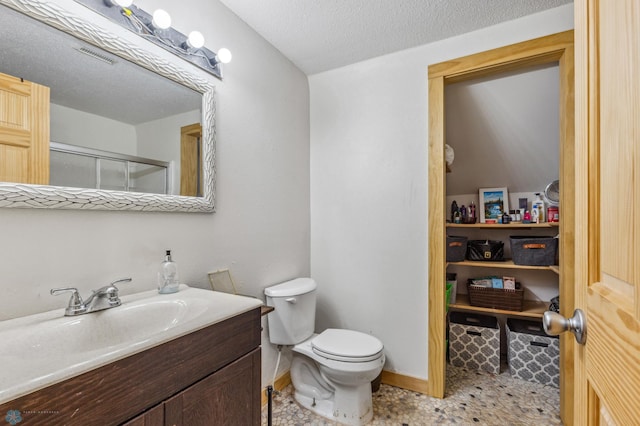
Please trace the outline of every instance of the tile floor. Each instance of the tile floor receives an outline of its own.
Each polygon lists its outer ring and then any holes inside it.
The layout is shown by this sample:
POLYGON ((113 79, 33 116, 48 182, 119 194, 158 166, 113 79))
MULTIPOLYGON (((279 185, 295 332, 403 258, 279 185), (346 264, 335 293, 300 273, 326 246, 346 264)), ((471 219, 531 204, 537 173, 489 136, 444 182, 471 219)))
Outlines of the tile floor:
MULTIPOLYGON (((426 426, 435 425, 562 425, 559 416, 559 394, 558 389, 512 378, 506 370, 498 376, 482 372, 471 371, 447 365, 447 396, 443 399, 436 399, 414 392, 382 384, 379 391, 373 394, 374 418, 370 425, 426 426)), ((305 426, 338 425, 336 423, 314 414, 298 405, 293 398, 291 384, 282 391, 275 394, 272 406, 272 425, 305 426)), ((267 426, 267 410, 266 405, 262 413, 262 424, 267 426)))

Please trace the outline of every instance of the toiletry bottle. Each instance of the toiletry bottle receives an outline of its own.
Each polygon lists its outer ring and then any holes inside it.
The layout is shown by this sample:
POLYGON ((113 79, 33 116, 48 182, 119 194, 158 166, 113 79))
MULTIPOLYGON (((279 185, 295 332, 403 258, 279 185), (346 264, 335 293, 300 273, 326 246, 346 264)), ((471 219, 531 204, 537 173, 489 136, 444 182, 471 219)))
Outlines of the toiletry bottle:
POLYGON ((166 250, 165 260, 161 263, 161 267, 158 276, 158 292, 162 294, 173 293, 177 292, 179 288, 177 265, 172 259, 170 250, 166 250))
POLYGON ((460 211, 459 210, 459 209, 456 201, 454 200, 451 205, 451 222, 454 223, 455 223, 455 213, 460 211))
POLYGON ((475 223, 476 221, 476 207, 474 202, 472 201, 469 205, 469 223, 475 223))
POLYGON ((536 193, 536 199, 532 203, 532 219, 536 219, 536 223, 545 223, 545 209, 544 202, 541 197, 541 193, 536 193), (537 210, 537 215, 533 212, 537 210))
POLYGON ((502 224, 509 224, 511 222, 509 214, 505 211, 502 216, 502 224))
POLYGON ((539 214, 538 210, 534 205, 531 211, 531 223, 540 223, 539 220, 539 214))

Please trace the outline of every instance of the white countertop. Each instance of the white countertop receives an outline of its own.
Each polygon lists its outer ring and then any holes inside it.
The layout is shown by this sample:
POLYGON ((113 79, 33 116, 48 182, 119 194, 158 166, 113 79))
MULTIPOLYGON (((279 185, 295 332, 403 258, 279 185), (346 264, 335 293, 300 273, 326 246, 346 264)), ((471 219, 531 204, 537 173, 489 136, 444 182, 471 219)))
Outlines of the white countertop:
POLYGON ((60 309, 13 319, 0 322, 0 340, 3 344, 0 350, 0 404, 11 400, 185 335, 263 305, 259 299, 200 289, 181 285, 179 292, 171 294, 159 294, 154 290, 121 297, 122 306, 78 316, 64 317, 64 309, 60 309))

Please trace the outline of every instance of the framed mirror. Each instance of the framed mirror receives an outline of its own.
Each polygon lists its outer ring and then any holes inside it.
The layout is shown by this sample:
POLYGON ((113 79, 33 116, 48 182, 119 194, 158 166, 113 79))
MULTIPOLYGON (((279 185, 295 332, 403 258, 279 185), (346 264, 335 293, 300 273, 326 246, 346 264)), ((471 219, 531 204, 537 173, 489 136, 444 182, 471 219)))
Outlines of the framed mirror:
POLYGON ((32 0, 0 0, 0 100, 5 99, 0 105, 0 207, 75 209, 200 212, 214 212, 215 156, 215 108, 213 83, 192 65, 177 58, 159 54, 147 40, 135 41, 123 36, 106 21, 89 19, 51 2, 32 0), (23 83, 32 85, 22 90, 23 83))

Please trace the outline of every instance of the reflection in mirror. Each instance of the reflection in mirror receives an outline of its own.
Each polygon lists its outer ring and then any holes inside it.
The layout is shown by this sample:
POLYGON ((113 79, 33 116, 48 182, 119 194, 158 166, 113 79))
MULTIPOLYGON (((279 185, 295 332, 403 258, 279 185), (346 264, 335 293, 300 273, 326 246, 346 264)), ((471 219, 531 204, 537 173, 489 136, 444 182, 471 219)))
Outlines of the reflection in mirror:
POLYGON ((12 99, 0 111, 0 123, 9 123, 10 128, 0 126, 0 187, 0 206, 25 207, 83 208, 186 211, 213 211, 213 87, 208 81, 192 75, 136 45, 131 45, 79 18, 72 19, 67 12, 50 3, 32 0, 0 0, 0 98, 12 99), (14 202, 15 194, 40 199, 51 192, 40 185, 54 185, 71 198, 62 203, 14 202), (40 19, 42 13, 50 15, 45 19, 66 32, 51 27, 33 18, 34 14, 40 19), (206 198, 195 202, 180 196, 206 198), (128 197, 120 193, 127 191, 135 192, 128 197), (11 185, 10 182, 38 185, 11 185), (29 40, 29 47, 25 49, 24 40, 29 40), (83 198, 79 206, 76 197, 83 198), (99 46, 83 41, 90 40, 99 46), (19 11, 1 5, 5 4, 19 11))
POLYGON ((50 155, 49 182, 26 182, 86 188, 105 189, 180 195, 180 129, 186 125, 200 122, 202 97, 199 93, 143 68, 14 11, 6 10, 0 16, 0 72, 48 87, 50 91, 50 141, 66 145, 64 163, 59 163, 60 155, 50 155), (168 162, 161 185, 137 185, 139 171, 133 170, 135 164, 153 165, 159 162, 168 162), (119 156, 134 156, 138 158, 134 164, 113 160, 119 156), (87 161, 89 154, 86 148, 102 152, 94 157, 96 161, 87 161), (111 182, 101 178, 101 174, 108 173, 109 168, 113 169, 111 182), (81 177, 92 175, 85 168, 85 164, 95 171, 89 180, 81 177), (31 47, 25 50, 20 40, 29 40, 31 47), (77 160, 71 159, 74 154, 71 146, 78 146, 77 160))

